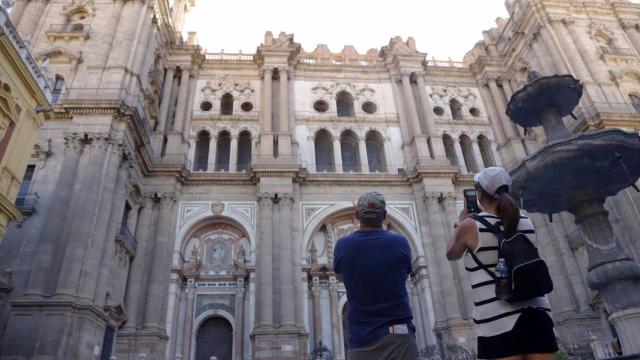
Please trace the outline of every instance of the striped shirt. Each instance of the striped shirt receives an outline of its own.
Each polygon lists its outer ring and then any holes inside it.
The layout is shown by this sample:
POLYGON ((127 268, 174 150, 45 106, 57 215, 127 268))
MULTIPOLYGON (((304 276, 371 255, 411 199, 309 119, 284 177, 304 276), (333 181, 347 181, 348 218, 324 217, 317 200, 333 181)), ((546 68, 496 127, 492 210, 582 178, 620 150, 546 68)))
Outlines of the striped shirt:
MULTIPOLYGON (((540 308, 550 312, 550 306, 546 297, 539 297, 522 302, 510 303, 496 298, 495 289, 495 280, 477 264, 468 252, 469 248, 464 256, 464 264, 470 279, 474 304, 474 312, 473 317, 478 337, 484 337, 495 336, 512 330, 522 311, 525 307, 540 308)), ((478 232, 478 245, 474 252, 478 259, 486 266, 494 270, 498 259, 498 241, 496 236, 482 224, 475 221, 478 232)), ((537 246, 537 240, 533 224, 527 217, 521 215, 517 231, 523 233, 537 246)), ((493 224, 502 227, 499 217, 482 211, 479 215, 493 224)))

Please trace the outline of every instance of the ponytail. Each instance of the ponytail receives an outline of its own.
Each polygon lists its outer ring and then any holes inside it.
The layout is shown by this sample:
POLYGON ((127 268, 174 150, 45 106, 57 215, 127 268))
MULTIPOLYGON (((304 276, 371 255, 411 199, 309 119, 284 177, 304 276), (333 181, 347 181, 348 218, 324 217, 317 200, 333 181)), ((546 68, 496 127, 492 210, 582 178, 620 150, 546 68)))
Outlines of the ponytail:
POLYGON ((515 200, 511 197, 507 191, 509 189, 505 186, 498 189, 494 198, 497 200, 496 211, 502 222, 505 232, 507 236, 512 236, 516 233, 520 218, 520 210, 515 200))

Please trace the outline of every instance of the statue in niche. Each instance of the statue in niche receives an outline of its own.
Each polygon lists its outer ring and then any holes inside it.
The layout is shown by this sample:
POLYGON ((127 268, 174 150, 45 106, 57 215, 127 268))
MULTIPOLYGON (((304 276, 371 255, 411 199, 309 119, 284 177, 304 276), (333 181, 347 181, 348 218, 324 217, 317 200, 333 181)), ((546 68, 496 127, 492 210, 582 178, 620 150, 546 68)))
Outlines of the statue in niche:
POLYGON ((227 244, 219 240, 214 242, 209 243, 206 257, 206 265, 208 270, 220 269, 227 266, 232 265, 232 255, 227 244))
POLYGON ((223 265, 222 264, 222 262, 224 258, 225 252, 224 245, 222 244, 217 244, 213 247, 211 259, 212 259, 212 265, 217 266, 223 265))

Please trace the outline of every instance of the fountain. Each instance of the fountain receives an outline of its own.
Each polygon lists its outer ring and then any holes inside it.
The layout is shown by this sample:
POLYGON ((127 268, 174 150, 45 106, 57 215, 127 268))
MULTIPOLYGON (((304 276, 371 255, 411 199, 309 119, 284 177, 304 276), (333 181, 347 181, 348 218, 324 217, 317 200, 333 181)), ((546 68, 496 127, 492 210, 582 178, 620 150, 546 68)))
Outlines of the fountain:
POLYGON ((544 147, 524 160, 511 171, 514 197, 527 212, 551 214, 568 211, 575 216, 575 222, 583 232, 588 255, 588 287, 600 292, 625 354, 640 353, 640 264, 625 254, 613 232, 604 203, 607 197, 613 196, 625 188, 632 187, 639 191, 635 184, 640 176, 640 138, 637 132, 629 132, 618 129, 604 129, 591 132, 571 134, 562 119, 573 111, 582 96, 583 86, 571 75, 540 76, 532 71, 526 85, 512 96, 506 112, 513 122, 526 128, 542 125, 547 137, 547 142, 544 147))

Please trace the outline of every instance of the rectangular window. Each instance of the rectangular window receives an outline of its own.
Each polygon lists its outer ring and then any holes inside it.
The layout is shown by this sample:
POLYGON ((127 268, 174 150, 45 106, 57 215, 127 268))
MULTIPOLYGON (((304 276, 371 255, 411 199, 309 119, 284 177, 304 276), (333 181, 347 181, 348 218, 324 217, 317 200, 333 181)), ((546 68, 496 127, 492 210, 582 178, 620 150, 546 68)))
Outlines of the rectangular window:
POLYGON ((100 360, 109 360, 111 356, 112 352, 114 339, 115 335, 115 329, 109 325, 106 326, 104 335, 101 352, 100 360))
POLYGON ((35 170, 35 165, 28 165, 25 172, 20 188, 18 192, 16 202, 25 198, 29 192, 30 187, 33 177, 35 170))

